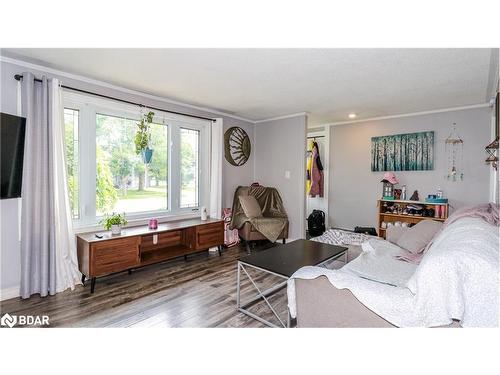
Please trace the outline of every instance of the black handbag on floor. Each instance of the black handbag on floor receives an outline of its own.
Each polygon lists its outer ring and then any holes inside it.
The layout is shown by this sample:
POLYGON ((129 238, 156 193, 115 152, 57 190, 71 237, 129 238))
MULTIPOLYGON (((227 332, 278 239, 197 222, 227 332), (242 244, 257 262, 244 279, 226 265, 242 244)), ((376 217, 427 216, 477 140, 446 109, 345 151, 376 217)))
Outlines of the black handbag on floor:
POLYGON ((361 233, 374 236, 377 236, 377 232, 376 232, 375 228, 371 227, 362 227, 356 226, 354 230, 357 233, 361 233))
POLYGON ((308 231, 310 236, 314 237, 322 235, 325 231, 326 230, 325 225, 325 214, 323 211, 319 210, 313 210, 312 212, 307 219, 308 223, 308 231))

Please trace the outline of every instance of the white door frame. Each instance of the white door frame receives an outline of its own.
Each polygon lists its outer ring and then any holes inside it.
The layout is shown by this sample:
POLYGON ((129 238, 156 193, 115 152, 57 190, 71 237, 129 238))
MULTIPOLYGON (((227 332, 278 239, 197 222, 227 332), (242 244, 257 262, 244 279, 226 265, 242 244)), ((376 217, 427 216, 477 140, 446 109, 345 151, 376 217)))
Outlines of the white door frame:
MULTIPOLYGON (((321 160, 324 168, 323 172, 324 174, 324 202, 326 203, 324 208, 325 214, 325 226, 328 230, 329 226, 329 201, 328 197, 329 193, 329 139, 330 128, 326 127, 322 130, 316 131, 312 129, 308 129, 306 136, 306 148, 307 146, 309 137, 314 137, 323 136, 325 141, 324 149, 324 153, 325 157, 321 160)), ((307 210, 307 196, 305 193, 304 200, 305 198, 306 212, 307 210)), ((306 159, 306 168, 307 166, 307 157, 306 159)))

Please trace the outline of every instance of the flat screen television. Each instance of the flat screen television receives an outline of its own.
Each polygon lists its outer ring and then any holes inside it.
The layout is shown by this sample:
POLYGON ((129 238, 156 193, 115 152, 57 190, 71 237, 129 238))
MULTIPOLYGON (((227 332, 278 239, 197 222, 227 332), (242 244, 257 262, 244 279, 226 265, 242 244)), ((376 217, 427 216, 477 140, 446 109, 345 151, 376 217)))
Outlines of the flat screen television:
POLYGON ((0 174, 1 194, 0 199, 17 198, 21 196, 22 178, 24 151, 26 120, 25 118, 20 117, 4 113, 0 113, 0 136, 1 140, 0 144, 1 176, 0 174))

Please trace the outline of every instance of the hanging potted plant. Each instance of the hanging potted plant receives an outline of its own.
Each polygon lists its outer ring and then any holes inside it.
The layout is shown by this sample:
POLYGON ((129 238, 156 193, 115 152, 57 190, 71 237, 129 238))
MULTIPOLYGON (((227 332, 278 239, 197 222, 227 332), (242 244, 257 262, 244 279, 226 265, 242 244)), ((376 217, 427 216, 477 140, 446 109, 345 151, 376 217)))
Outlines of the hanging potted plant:
POLYGON ((103 219, 100 222, 106 230, 111 230, 112 234, 113 235, 117 235, 121 234, 121 232, 122 226, 127 224, 128 222, 125 217, 125 213, 121 214, 117 214, 113 212, 111 215, 107 214, 105 214, 103 219))
POLYGON ((141 155, 144 163, 148 165, 151 161, 153 153, 153 149, 150 148, 151 136, 151 129, 150 127, 154 116, 154 112, 150 111, 146 114, 145 114, 137 125, 138 128, 135 137, 135 141, 136 153, 141 155))

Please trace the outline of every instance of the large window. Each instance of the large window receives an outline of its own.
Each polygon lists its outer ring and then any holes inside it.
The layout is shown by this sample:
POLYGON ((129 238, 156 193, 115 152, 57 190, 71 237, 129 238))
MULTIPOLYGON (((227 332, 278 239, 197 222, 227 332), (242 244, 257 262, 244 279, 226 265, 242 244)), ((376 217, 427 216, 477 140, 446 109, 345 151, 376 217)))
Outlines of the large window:
POLYGON ((208 122, 156 111, 151 126, 151 140, 149 146, 153 151, 152 159, 147 163, 142 154, 137 154, 134 140, 138 123, 142 115, 137 108, 112 101, 65 92, 64 116, 66 132, 66 153, 70 202, 73 216, 76 226, 86 226, 96 224, 104 214, 114 212, 126 213, 128 220, 196 213, 200 205, 206 205, 209 196, 208 185, 209 156, 208 146, 210 126, 208 122))
POLYGON ((168 184, 167 180, 168 166, 168 125, 152 124, 151 128, 153 156, 149 164, 145 164, 141 155, 136 154, 134 141, 137 125, 135 120, 101 114, 96 114, 96 210, 97 216, 101 216, 105 213, 112 211, 129 213, 148 212, 159 210, 168 210, 168 184))

